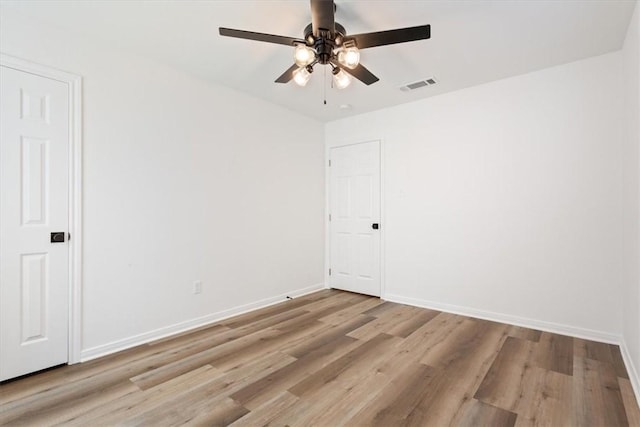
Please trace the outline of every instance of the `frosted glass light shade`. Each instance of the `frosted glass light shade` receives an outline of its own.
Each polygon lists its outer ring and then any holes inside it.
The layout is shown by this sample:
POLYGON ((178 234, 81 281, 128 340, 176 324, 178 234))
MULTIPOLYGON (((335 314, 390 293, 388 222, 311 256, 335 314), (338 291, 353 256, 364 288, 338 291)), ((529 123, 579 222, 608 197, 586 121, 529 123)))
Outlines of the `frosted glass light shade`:
POLYGON ((355 47, 351 47, 340 50, 338 53, 338 61, 344 66, 350 69, 356 68, 359 63, 360 57, 359 50, 355 47))
POLYGON ((315 51, 312 49, 302 44, 297 44, 294 50, 294 60, 297 66, 303 67, 312 63, 315 59, 315 51))
POLYGON ((301 67, 293 72, 293 78, 294 82, 300 86, 305 86, 308 82, 310 78, 311 74, 309 72, 306 68, 307 67, 301 67))
POLYGON ((335 86, 339 89, 343 89, 347 87, 351 83, 351 79, 349 75, 342 70, 340 70, 340 71, 333 75, 333 78, 335 86))

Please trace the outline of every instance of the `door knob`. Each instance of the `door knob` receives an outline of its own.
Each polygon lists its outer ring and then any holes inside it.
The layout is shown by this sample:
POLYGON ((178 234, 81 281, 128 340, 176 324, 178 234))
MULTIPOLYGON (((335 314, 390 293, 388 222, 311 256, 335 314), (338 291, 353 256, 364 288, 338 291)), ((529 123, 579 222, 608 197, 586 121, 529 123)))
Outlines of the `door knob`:
POLYGON ((65 232, 52 232, 50 236, 50 242, 53 243, 60 243, 65 242, 65 232))
POLYGON ((379 230, 379 224, 377 223, 373 223, 372 226, 372 228, 377 230, 378 228, 379 230))

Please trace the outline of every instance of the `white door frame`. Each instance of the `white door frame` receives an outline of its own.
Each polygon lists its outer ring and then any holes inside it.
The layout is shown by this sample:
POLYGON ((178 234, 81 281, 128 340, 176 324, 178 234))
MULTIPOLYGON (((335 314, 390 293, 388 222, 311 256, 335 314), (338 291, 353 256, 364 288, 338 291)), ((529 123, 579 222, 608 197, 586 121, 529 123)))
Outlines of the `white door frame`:
POLYGON ((82 110, 82 80, 81 76, 56 69, 0 53, 0 65, 17 70, 59 81, 67 84, 69 92, 69 202, 68 210, 69 214, 69 222, 68 229, 71 236, 69 242, 69 324, 68 363, 71 364, 80 362, 81 349, 82 293, 82 122, 81 118, 82 110))
POLYGON ((385 276, 385 232, 386 228, 385 201, 385 189, 384 160, 385 146, 383 138, 374 138, 353 142, 347 142, 329 143, 325 144, 325 244, 325 255, 324 284, 326 289, 330 288, 330 284, 329 272, 331 257, 331 243, 329 214, 330 212, 330 181, 331 173, 329 164, 331 149, 353 145, 372 142, 379 142, 380 156, 380 238, 380 298, 384 300, 386 295, 385 276))

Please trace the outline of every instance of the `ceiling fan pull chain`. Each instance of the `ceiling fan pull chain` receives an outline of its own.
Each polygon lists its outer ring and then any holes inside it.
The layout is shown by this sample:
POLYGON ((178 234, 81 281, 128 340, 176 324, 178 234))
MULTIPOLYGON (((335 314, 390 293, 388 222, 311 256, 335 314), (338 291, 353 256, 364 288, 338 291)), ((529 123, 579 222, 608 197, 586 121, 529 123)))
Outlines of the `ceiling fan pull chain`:
POLYGON ((324 66, 323 69, 323 91, 324 105, 327 105, 326 94, 326 72, 326 66, 324 66))

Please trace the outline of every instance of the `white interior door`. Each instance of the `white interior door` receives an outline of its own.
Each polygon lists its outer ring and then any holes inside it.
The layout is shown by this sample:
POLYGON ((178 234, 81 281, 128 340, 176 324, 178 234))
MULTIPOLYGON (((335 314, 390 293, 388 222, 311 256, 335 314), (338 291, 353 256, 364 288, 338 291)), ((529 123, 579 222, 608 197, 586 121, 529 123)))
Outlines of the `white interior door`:
POLYGON ((330 287, 376 296, 381 295, 380 268, 380 148, 378 140, 354 145, 332 148, 330 155, 330 223, 330 287))
POLYGON ((0 381, 68 362, 69 272, 67 233, 69 225, 68 201, 69 181, 69 92, 67 83, 0 66, 0 351, 0 381), (64 241, 54 243, 53 232, 61 232, 64 241))

